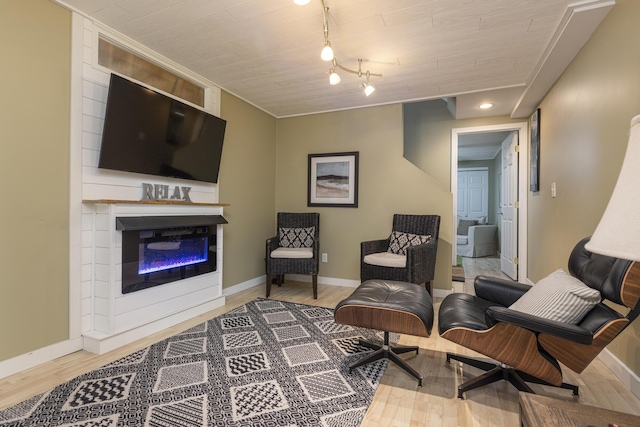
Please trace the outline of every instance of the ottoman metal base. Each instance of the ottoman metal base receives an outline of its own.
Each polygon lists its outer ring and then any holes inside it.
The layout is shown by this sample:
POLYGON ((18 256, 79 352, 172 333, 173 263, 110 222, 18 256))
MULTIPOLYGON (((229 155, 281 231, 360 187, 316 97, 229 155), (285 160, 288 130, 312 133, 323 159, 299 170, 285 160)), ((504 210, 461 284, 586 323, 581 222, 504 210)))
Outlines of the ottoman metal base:
POLYGON ((335 310, 334 319, 336 323, 384 331, 384 341, 382 346, 362 341, 361 344, 375 351, 350 365, 349 369, 352 370, 360 366, 382 359, 389 359, 418 380, 421 387, 423 377, 397 355, 414 351, 418 354, 419 348, 415 346, 389 346, 389 332, 429 337, 433 324, 433 309, 431 297, 425 289, 416 284, 404 282, 383 280, 368 280, 361 284, 352 294, 337 305, 335 310))
POLYGON ((349 367, 349 372, 356 368, 381 359, 386 359, 390 360, 418 380, 419 386, 422 386, 422 376, 402 359, 397 356, 400 354, 415 351, 417 355, 419 352, 419 347, 415 346, 389 346, 389 332, 384 331, 384 342, 382 346, 362 340, 359 340, 359 344, 375 351, 353 363, 349 367))

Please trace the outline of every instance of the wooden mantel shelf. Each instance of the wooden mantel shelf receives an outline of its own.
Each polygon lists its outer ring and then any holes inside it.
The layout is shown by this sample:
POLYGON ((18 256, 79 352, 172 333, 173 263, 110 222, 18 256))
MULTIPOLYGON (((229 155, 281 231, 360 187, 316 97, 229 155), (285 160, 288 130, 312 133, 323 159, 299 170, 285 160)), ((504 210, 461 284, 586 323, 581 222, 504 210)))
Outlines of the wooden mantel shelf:
POLYGON ((220 207, 230 206, 230 204, 218 203, 208 203, 188 202, 180 200, 121 200, 101 199, 99 200, 83 200, 83 203, 90 204, 140 204, 163 205, 174 205, 197 206, 222 206, 220 207))

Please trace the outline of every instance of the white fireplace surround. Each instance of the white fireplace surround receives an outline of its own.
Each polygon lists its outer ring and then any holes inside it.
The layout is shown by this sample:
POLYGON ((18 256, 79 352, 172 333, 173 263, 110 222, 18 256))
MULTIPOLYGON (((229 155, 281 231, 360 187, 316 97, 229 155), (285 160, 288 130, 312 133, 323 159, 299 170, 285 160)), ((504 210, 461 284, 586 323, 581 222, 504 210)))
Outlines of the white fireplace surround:
POLYGON ((85 350, 101 354, 145 336, 224 305, 225 299, 222 295, 222 245, 223 225, 217 225, 217 271, 173 282, 127 294, 122 294, 122 231, 116 230, 116 217, 147 216, 223 215, 223 206, 204 205, 172 205, 142 204, 121 202, 115 203, 97 201, 84 203, 84 222, 92 241, 91 249, 84 254, 90 260, 90 267, 93 273, 88 311, 89 328, 83 332, 85 350))

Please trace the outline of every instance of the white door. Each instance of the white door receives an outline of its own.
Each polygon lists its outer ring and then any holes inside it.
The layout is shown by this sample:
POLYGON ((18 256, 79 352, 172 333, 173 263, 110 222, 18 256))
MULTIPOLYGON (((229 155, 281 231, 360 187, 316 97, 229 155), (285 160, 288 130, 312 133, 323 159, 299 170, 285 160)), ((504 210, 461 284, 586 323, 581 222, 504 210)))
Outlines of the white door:
POLYGON ((488 216, 488 193, 489 189, 488 180, 488 169, 460 169, 458 172, 457 197, 457 216, 464 218, 476 218, 488 216))
POLYGON ((502 144, 502 194, 501 217, 501 270, 507 275, 513 279, 518 280, 517 250, 518 232, 517 212, 518 190, 518 154, 517 150, 518 142, 518 136, 517 132, 513 132, 502 144))
POLYGON ((488 170, 467 171, 468 177, 468 210, 467 217, 471 218, 488 217, 488 170))

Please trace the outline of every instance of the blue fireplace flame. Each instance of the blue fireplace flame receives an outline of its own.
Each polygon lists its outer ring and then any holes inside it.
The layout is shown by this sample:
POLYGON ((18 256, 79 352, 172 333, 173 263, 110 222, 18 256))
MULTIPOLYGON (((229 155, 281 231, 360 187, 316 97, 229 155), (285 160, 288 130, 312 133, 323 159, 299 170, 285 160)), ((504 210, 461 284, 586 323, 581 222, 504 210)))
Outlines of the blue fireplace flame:
POLYGON ((208 237, 197 237, 195 238, 187 238, 168 241, 146 243, 142 243, 138 246, 140 251, 138 273, 140 275, 182 267, 197 264, 208 261, 208 237))

